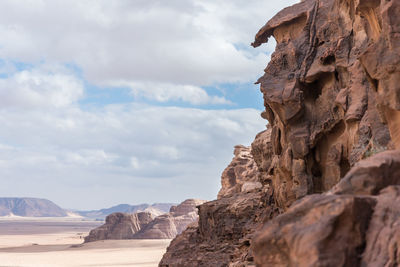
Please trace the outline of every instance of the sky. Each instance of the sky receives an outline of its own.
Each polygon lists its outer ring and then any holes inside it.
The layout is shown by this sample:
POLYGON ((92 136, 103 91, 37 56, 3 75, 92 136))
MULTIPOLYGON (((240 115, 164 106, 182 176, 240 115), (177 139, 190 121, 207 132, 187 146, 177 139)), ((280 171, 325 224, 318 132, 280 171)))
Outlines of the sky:
POLYGON ((271 1, 267 0, 112 0, 1 0, 0 5, 0 161, 0 197, 33 197, 46 198, 65 208, 86 210, 103 208, 122 203, 133 204, 163 202, 180 202, 188 198, 215 199, 220 186, 220 175, 233 157, 233 147, 238 144, 250 145, 257 133, 265 129, 267 122, 260 117, 263 106, 262 94, 254 83, 263 73, 276 44, 272 41, 256 49, 249 46, 258 30, 278 11, 297 2, 292 0, 271 1))

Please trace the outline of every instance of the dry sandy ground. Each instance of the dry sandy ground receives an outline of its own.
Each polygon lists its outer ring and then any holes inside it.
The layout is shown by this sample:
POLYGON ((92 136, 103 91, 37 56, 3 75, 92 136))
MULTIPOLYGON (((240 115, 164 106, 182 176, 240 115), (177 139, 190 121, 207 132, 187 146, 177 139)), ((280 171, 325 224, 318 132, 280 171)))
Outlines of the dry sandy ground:
POLYGON ((82 245, 83 237, 93 228, 101 224, 100 222, 86 221, 82 221, 79 219, 30 219, 0 218, 0 267, 49 267, 106 266, 123 266, 152 267, 157 265, 170 241, 171 240, 112 240, 92 242, 82 245))

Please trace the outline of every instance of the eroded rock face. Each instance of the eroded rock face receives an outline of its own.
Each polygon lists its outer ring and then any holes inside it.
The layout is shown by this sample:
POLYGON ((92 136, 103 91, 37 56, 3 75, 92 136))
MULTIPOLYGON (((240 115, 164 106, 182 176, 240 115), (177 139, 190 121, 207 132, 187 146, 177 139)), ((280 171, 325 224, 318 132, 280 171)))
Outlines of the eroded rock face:
POLYGON ((259 79, 266 107, 264 115, 271 122, 274 153, 271 169, 276 204, 286 213, 271 220, 257 233, 252 245, 256 263, 261 266, 395 266, 397 260, 394 248, 397 244, 396 235, 393 240, 383 233, 383 237, 390 245, 382 243, 371 237, 379 235, 382 227, 391 233, 392 229, 381 215, 386 214, 393 225, 398 218, 395 210, 381 208, 390 200, 395 201, 397 196, 394 192, 379 195, 381 190, 391 185, 399 185, 399 151, 381 151, 399 147, 398 98, 400 88, 397 81, 400 77, 399 19, 400 1, 372 0, 347 1, 333 0, 306 0, 280 12, 260 30, 253 45, 258 46, 273 36, 277 41, 277 47, 263 77, 259 79), (328 193, 302 198, 307 194, 324 192, 328 193), (383 249, 372 254, 372 248, 383 249), (291 208, 291 204, 300 198, 291 208))
POLYGON ((252 261, 252 256, 249 252, 250 240, 256 228, 262 225, 266 217, 271 216, 273 210, 269 208, 269 203, 265 203, 261 192, 255 192, 251 193, 241 193, 235 196, 223 198, 203 204, 199 208, 199 221, 197 225, 190 227, 175 239, 171 243, 159 266, 227 266, 231 262, 244 263, 252 261))
POLYGON ((322 195, 312 195, 304 198, 298 203, 294 204, 286 213, 266 224, 253 241, 253 248, 257 266, 263 267, 276 266, 358 266, 365 243, 365 237, 371 215, 376 202, 372 197, 346 195, 332 195, 328 196, 322 195))
POLYGON ((90 242, 99 240, 114 239, 130 239, 134 238, 135 234, 144 226, 151 222, 154 218, 151 213, 145 212, 141 212, 132 214, 124 213, 113 213, 106 217, 105 224, 101 226, 90 231, 89 235, 85 238, 85 242, 90 242))
POLYGON ((360 162, 349 173, 335 188, 326 193, 307 196, 296 202, 283 214, 273 219, 264 225, 263 229, 257 232, 252 242, 252 248, 257 266, 390 266, 397 266, 400 262, 399 253, 397 249, 399 244, 400 209, 397 204, 400 196, 400 187, 397 183, 400 179, 395 173, 399 171, 400 151, 387 151, 360 162), (381 172, 377 172, 376 168, 380 168, 381 172))
POLYGON ((250 154, 241 147, 223 174, 222 187, 217 200, 201 205, 199 209, 199 225, 191 227, 173 240, 162 260, 160 266, 279 266, 397 266, 399 261, 397 225, 400 221, 397 208, 388 206, 397 201, 400 175, 400 154, 399 150, 385 151, 400 148, 400 0, 305 0, 278 13, 257 33, 253 46, 259 46, 273 36, 278 43, 263 76, 258 80, 263 94, 265 110, 261 116, 269 121, 267 130, 257 135, 250 154), (257 187, 245 186, 246 181, 261 183, 257 187))
POLYGON ((382 152, 372 157, 357 163, 337 185, 330 190, 330 193, 337 194, 371 195, 376 195, 384 188, 391 185, 400 185, 400 153, 396 150, 388 151, 382 152))
POLYGON ((396 95, 396 88, 387 84, 399 77, 399 46, 393 45, 398 38, 392 28, 397 24, 389 14, 398 10, 398 1, 371 1, 307 0, 281 11, 257 33, 253 46, 259 46, 273 36, 277 42, 277 46, 263 77, 259 79, 266 109, 264 115, 271 124, 274 153, 272 172, 276 200, 279 207, 285 210, 297 199, 301 198, 307 194, 324 192, 333 187, 348 171, 355 163, 371 154, 391 148, 389 132, 384 122, 385 118, 378 115, 385 113, 388 108, 395 109, 395 102, 385 103, 396 95), (388 62, 390 70, 384 68, 384 62, 388 62))
POLYGON ((202 200, 194 199, 189 199, 176 206, 172 206, 169 213, 164 214, 157 216, 148 212, 140 212, 132 214, 124 213, 114 213, 106 217, 106 221, 104 225, 92 230, 85 239, 85 242, 89 242, 108 239, 170 239, 181 233, 190 224, 198 220, 198 216, 196 207, 206 201, 202 200))
POLYGON ((366 247, 361 262, 361 266, 400 266, 400 252, 398 249, 400 245, 400 208, 397 204, 400 200, 400 186, 390 186, 381 191, 381 193, 378 197, 378 201, 371 219, 369 223, 370 224, 368 232, 366 236, 366 247))
POLYGON ((139 239, 171 239, 186 229, 188 225, 198 220, 197 206, 205 202, 204 200, 192 199, 188 199, 183 202, 177 206, 172 206, 169 213, 161 215, 157 217, 152 221, 144 227, 136 234, 134 238, 139 239))
POLYGON ((235 146, 234 153, 234 157, 232 161, 228 166, 223 172, 221 178, 221 184, 222 186, 218 194, 218 198, 227 197, 234 195, 243 191, 251 191, 251 189, 259 188, 263 187, 257 178, 257 173, 258 169, 255 163, 251 154, 251 150, 249 147, 241 146, 235 146))
POLYGON ((159 266, 229 266, 241 266, 253 262, 253 256, 249 251, 250 241, 256 229, 262 226, 265 221, 277 214, 273 201, 273 192, 268 174, 270 156, 272 149, 270 139, 270 129, 259 134, 253 143, 251 149, 243 146, 236 146, 234 153, 235 157, 222 174, 222 187, 217 200, 205 203, 199 206, 199 224, 193 225, 172 241, 159 266))

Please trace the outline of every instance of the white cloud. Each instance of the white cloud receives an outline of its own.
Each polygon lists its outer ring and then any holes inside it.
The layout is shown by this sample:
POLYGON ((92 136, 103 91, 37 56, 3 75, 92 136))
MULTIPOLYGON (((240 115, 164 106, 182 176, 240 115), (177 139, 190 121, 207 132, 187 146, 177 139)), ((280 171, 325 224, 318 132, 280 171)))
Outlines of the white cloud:
POLYGON ((232 156, 233 146, 240 143, 250 144, 256 133, 263 129, 264 122, 259 115, 259 111, 250 109, 236 110, 204 110, 198 109, 127 105, 113 105, 100 110, 85 111, 72 107, 54 110, 50 113, 45 111, 35 110, 28 113, 7 109, 0 110, 0 123, 2 127, 0 134, 0 176, 5 183, 0 189, 0 196, 11 194, 18 195, 47 197, 64 206, 86 208, 110 206, 110 199, 103 196, 120 189, 121 193, 111 196, 113 202, 177 201, 190 197, 214 198, 219 186, 219 178, 224 166, 228 164, 232 156), (75 121, 71 127, 58 127, 67 121, 75 121), (72 199, 71 191, 78 192, 72 199), (81 203, 84 196, 86 203, 81 203))
POLYGON ((29 1, 25 0, 0 1, 0 58, 28 62, 46 61, 71 62, 82 68, 85 77, 91 82, 103 85, 122 80, 128 82, 152 82, 201 86, 213 83, 236 82, 246 82, 253 81, 261 74, 266 62, 266 51, 272 52, 273 46, 266 47, 255 50, 249 47, 256 32, 274 13, 283 7, 297 2, 293 0, 278 1, 279 3, 268 1, 254 1, 250 2, 241 0, 201 1, 189 0, 161 1, 157 0, 137 1, 124 0, 112 1, 107 0, 87 1, 73 0, 69 1, 55 0, 29 1))
POLYGON ((72 74, 60 72, 56 73, 40 68, 38 69, 26 70, 18 72, 12 73, 10 77, 0 79, 0 108, 21 106, 26 107, 38 107, 42 108, 47 106, 58 107, 66 107, 78 101, 84 95, 84 88, 82 82, 74 76, 72 74))
POLYGON ((143 98, 159 102, 181 101, 192 105, 217 104, 229 104, 229 92, 224 92, 223 96, 210 95, 204 88, 208 85, 217 86, 222 83, 252 82, 263 73, 273 43, 255 50, 249 47, 255 34, 276 11, 297 1, 287 0, 276 2, 260 0, 255 1, 233 0, 202 1, 188 0, 87 0, 2 0, 0 5, 0 175, 2 183, 0 195, 47 197, 65 207, 86 208, 100 208, 120 203, 179 201, 193 197, 214 199, 220 185, 220 174, 232 157, 233 146, 237 144, 250 144, 257 132, 263 130, 265 122, 259 117, 259 111, 252 109, 222 110, 150 106, 135 104, 118 104, 101 107, 79 106, 79 100, 85 99, 85 82, 104 87, 129 87, 136 100, 143 98), (18 67, 20 63, 31 66, 27 68, 18 67))
POLYGON ((200 87, 191 85, 179 85, 164 83, 156 83, 152 82, 146 83, 129 83, 121 81, 112 83, 112 86, 127 87, 131 88, 132 95, 136 98, 142 97, 150 100, 154 100, 163 103, 171 101, 180 101, 192 104, 192 105, 215 104, 232 104, 230 101, 221 96, 210 96, 205 90, 200 87))

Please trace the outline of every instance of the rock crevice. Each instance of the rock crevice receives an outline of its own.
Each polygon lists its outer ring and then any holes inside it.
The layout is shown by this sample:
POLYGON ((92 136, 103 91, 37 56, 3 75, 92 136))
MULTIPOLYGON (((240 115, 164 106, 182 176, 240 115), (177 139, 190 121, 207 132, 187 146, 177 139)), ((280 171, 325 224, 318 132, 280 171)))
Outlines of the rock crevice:
POLYGON ((266 130, 256 136, 251 148, 237 147, 234 159, 222 175, 222 187, 217 200, 199 206, 199 225, 190 227, 172 242, 159 266, 399 266, 397 225, 400 221, 400 215, 395 207, 389 207, 390 202, 398 199, 400 175, 400 123, 400 0, 304 0, 299 3, 284 9, 275 16, 258 32, 252 45, 257 48, 273 36, 278 43, 263 76, 258 80, 264 100, 265 111, 261 114, 269 123, 266 130))

